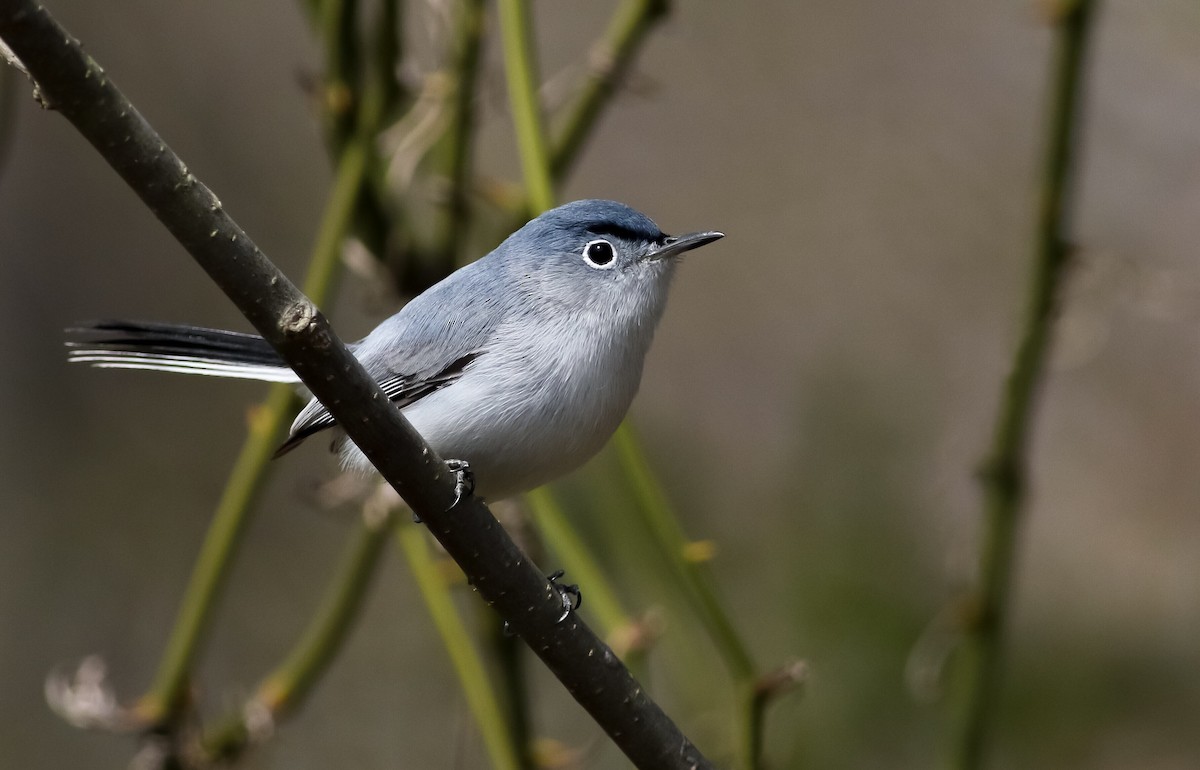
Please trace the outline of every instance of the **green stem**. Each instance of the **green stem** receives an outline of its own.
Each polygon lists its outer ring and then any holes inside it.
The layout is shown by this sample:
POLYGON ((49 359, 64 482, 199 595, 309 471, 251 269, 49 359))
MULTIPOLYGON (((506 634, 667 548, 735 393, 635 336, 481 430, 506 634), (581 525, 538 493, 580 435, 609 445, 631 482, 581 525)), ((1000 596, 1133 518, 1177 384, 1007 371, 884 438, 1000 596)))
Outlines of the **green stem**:
POLYGON ((315 27, 320 23, 320 16, 322 3, 321 0, 300 0, 301 8, 311 24, 315 27))
POLYGON ((398 542, 407 559, 422 597, 447 650, 470 709, 478 725, 493 767, 497 770, 520 770, 519 753, 510 736, 508 725, 479 653, 469 641, 470 635, 455 606, 445 578, 435 562, 422 529, 406 523, 395 527, 398 542))
POLYGON ((379 101, 378 115, 365 114, 363 122, 370 124, 382 123, 382 118, 403 101, 405 90, 398 75, 404 53, 401 17, 400 0, 382 0, 376 24, 373 56, 371 62, 371 77, 366 90, 376 90, 378 95, 372 96, 379 101))
POLYGON ((561 128, 556 134, 550 163, 552 178, 559 181, 569 172, 596 124, 601 113, 635 59, 638 51, 651 29, 668 14, 669 8, 668 0, 625 0, 615 12, 603 37, 593 46, 589 57, 587 77, 577 96, 566 109, 561 128))
POLYGON ((627 420, 614 435, 613 444, 621 468, 632 489, 638 509, 656 544, 684 588, 683 594, 716 646, 721 659, 734 680, 736 707, 738 715, 738 767, 755 770, 761 766, 761 714, 755 700, 756 667, 732 620, 720 600, 706 565, 700 561, 688 558, 686 551, 689 542, 658 481, 650 469, 631 427, 627 420))
MULTIPOLYGON (((552 184, 561 184, 574 165, 595 128, 604 109, 608 105, 651 30, 669 11, 669 3, 664 0, 625 0, 615 12, 604 34, 593 46, 589 71, 577 95, 563 111, 562 117, 554 122, 560 123, 550 143, 549 168, 552 184)), ((527 193, 524 198, 514 194, 511 200, 496 201, 501 207, 512 212, 513 217, 506 230, 511 231, 522 225, 535 210, 527 193)))
POLYGON ((380 560, 383 545, 391 527, 391 516, 384 515, 373 521, 363 520, 349 543, 332 582, 310 624, 296 646, 281 665, 264 679, 258 688, 257 698, 277 715, 295 707, 302 701, 348 635, 380 560))
MULTIPOLYGON (((616 14, 607 35, 614 45, 611 71, 596 73, 574 108, 560 143, 556 164, 548 157, 538 104, 535 57, 530 38, 527 5, 521 0, 500 0, 500 11, 510 98, 530 206, 535 213, 554 206, 553 181, 556 172, 565 173, 614 86, 653 20, 665 11, 661 3, 626 2, 616 14)), ((686 561, 683 548, 687 544, 656 479, 649 470, 628 426, 621 427, 615 438, 624 470, 632 484, 646 519, 688 589, 687 594, 714 638, 744 697, 739 697, 739 713, 752 715, 754 665, 717 597, 703 566, 686 561)), ((592 590, 592 583, 583 577, 590 568, 600 572, 584 554, 580 542, 561 515, 556 516, 546 492, 535 492, 529 496, 536 517, 549 526, 554 548, 576 550, 572 569, 592 590)), ((603 608, 615 628, 619 611, 615 597, 602 596, 603 608)), ((745 727, 754 721, 747 715, 743 731, 746 747, 757 745, 745 727)), ((747 768, 757 767, 757 757, 746 756, 747 768)))
MULTIPOLYGON (((391 524, 391 516, 385 515, 369 519, 365 514, 338 567, 334 578, 304 634, 283 663, 267 676, 257 688, 254 702, 264 708, 275 720, 298 707, 327 668, 347 638, 361 607, 367 589, 375 574, 391 524)), ((243 713, 238 713, 220 723, 219 727, 206 736, 203 741, 206 754, 211 760, 230 761, 247 745, 251 737, 243 713)))
POLYGON ((134 710, 146 724, 160 724, 170 720, 182 706, 190 671, 237 546, 238 539, 265 479, 268 465, 290 414, 294 412, 296 398, 291 389, 283 385, 272 386, 265 402, 251 419, 247 436, 216 510, 200 551, 156 675, 148 692, 139 699, 134 710))
POLYGON ((526 189, 532 207, 537 213, 555 206, 555 191, 550 169, 548 148, 538 96, 539 83, 536 52, 532 40, 532 24, 529 13, 528 3, 524 0, 499 0, 499 11, 510 105, 518 143, 526 189))
POLYGON ((483 0, 462 0, 457 19, 452 66, 447 74, 449 93, 449 123, 441 142, 441 160, 448 187, 444 205, 437 208, 431 268, 443 275, 448 274, 456 266, 468 219, 467 193, 471 182, 471 153, 476 122, 475 94, 480 64, 485 17, 485 4, 483 0))
MULTIPOLYGON (((373 22, 373 45, 358 99, 359 106, 354 137, 368 137, 372 145, 368 176, 363 183, 364 189, 352 229, 362 245, 379 259, 386 261, 393 234, 399 227, 400 214, 390 207, 392 192, 386 183, 385 164, 379 157, 374 145, 375 139, 389 117, 397 112, 407 96, 406 90, 398 78, 403 56, 403 40, 399 0, 381 0, 377 17, 373 22)), ((339 145, 333 145, 335 155, 344 149, 339 145)), ((366 49, 366 39, 364 35, 360 47, 366 49)))
MULTIPOLYGON (((295 410, 297 399, 288 385, 272 386, 264 405, 251 420, 248 433, 205 538, 154 681, 135 709, 147 724, 160 724, 170 720, 182 705, 189 674, 233 558, 239 538, 263 484, 280 437, 295 410)), ((322 304, 330 297, 340 260, 341 244, 351 222, 369 156, 365 144, 355 143, 343 153, 331 196, 320 225, 303 291, 315 302, 322 304)))
POLYGON ((982 766, 986 742, 1001 683, 1003 642, 1010 599, 1019 525, 1024 513, 1028 462, 1027 449, 1036 399, 1044 371, 1071 251, 1067 232, 1073 167, 1075 160, 1085 57, 1094 3, 1089 0, 1078 0, 1063 7, 1058 23, 1053 90, 1035 244, 1036 253, 1024 331, 1014 359, 994 429, 992 447, 983 470, 985 529, 980 558, 980 583, 967 624, 959 672, 960 716, 952 766, 961 770, 973 770, 982 766))
POLYGON ((765 731, 765 713, 768 700, 758 697, 755 682, 751 680, 735 683, 736 692, 735 699, 741 724, 738 733, 739 745, 738 749, 739 765, 747 770, 757 770, 762 767, 762 750, 765 731))
POLYGON ((319 19, 325 50, 326 73, 322 85, 322 104, 327 123, 328 136, 332 146, 339 149, 345 146, 354 134, 356 98, 361 92, 360 58, 357 25, 359 5, 357 0, 322 0, 319 19))
MULTIPOLYGON (((613 89, 652 21, 666 11, 661 2, 627 2, 620 8, 611 25, 606 39, 613 47, 608 70, 595 73, 573 108, 553 160, 548 153, 537 96, 537 67, 531 38, 527 4, 521 0, 500 0, 500 12, 510 100, 530 208, 535 213, 549 209, 555 204, 554 179, 565 174, 613 89)), ((598 613, 609 632, 629 622, 604 577, 547 491, 539 489, 526 497, 546 541, 570 564, 574 575, 589 588, 589 603, 595 598, 598 613)), ((724 646, 743 675, 739 678, 753 682, 753 668, 726 616, 720 612, 712 591, 699 591, 702 603, 710 608, 705 617, 724 620, 724 646)), ((657 510, 670 518, 665 499, 647 468, 627 427, 618 432, 618 442, 624 435, 625 457, 635 453, 637 468, 625 467, 639 491, 651 487, 657 492, 657 510)), ((707 586, 692 569, 693 582, 707 586)), ((682 533, 676 550, 682 562, 682 533)))
POLYGON ((626 422, 618 430, 612 441, 620 466, 629 482, 640 510, 656 544, 685 587, 685 596, 713 639, 728 670, 739 681, 754 680, 756 668, 730 617, 718 597, 710 575, 702 562, 687 557, 688 541, 658 480, 651 471, 630 425, 626 422))
POLYGON ((751 762, 750 767, 762 767, 763 745, 767 707, 781 696, 800 687, 807 678, 807 665, 801 661, 791 661, 760 677, 749 685, 748 691, 743 691, 740 696, 749 702, 744 712, 746 723, 743 732, 747 745, 742 749, 751 762))
POLYGON ((526 645, 521 639, 506 633, 504 623, 489 617, 487 621, 492 633, 491 646, 497 659, 501 693, 505 694, 506 720, 511 743, 517 752, 521 770, 537 770, 537 765, 533 753, 530 699, 525 662, 526 645))

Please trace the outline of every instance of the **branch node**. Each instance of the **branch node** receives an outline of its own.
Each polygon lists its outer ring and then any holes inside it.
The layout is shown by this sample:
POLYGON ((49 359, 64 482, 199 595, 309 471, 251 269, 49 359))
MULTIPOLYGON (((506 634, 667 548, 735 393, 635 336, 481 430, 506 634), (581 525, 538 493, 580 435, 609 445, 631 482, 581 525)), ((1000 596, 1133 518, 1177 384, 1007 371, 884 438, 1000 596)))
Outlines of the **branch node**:
POLYGON ((296 337, 314 330, 317 313, 316 308, 310 302, 299 301, 284 310, 280 317, 279 327, 281 332, 287 336, 296 337))

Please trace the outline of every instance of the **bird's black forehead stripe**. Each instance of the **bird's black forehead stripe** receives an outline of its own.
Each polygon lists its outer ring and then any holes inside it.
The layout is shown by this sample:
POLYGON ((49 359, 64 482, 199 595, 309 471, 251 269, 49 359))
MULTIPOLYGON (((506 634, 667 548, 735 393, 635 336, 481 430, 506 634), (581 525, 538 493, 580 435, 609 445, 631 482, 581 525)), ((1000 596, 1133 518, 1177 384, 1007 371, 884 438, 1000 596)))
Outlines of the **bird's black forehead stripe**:
POLYGON ((659 242, 667 236, 660 231, 652 231, 645 229, 637 229, 628 227, 610 221, 588 223, 586 230, 595 235, 607 235, 631 241, 645 240, 659 242))

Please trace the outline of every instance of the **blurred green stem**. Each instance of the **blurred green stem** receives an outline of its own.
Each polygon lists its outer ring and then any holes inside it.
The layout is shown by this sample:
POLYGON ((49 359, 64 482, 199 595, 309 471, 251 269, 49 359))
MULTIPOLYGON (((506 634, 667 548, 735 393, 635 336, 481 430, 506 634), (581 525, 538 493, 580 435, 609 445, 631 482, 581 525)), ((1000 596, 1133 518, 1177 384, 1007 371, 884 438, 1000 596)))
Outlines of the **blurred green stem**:
POLYGON ((1003 642, 1010 599, 1018 530, 1024 509, 1028 463, 1027 449, 1035 404, 1052 340, 1053 323, 1059 311, 1061 293, 1071 254, 1067 230, 1075 160, 1085 57, 1094 3, 1089 0, 1070 1, 1059 10, 1052 97, 1035 243, 1036 254, 1023 333, 996 420, 991 451, 981 473, 984 492, 985 530, 980 553, 980 585, 968 612, 958 672, 956 708, 960 722, 956 731, 952 768, 973 770, 982 766, 986 741, 1001 683, 1003 642))
POLYGON ((734 681, 739 718, 738 767, 755 770, 761 766, 762 710, 755 697, 757 676, 756 667, 732 620, 722 604, 703 559, 689 558, 687 551, 689 543, 659 482, 650 469, 628 421, 617 430, 612 443, 620 466, 632 489, 638 508, 656 544, 684 588, 684 596, 716 645, 721 658, 734 681))
MULTIPOLYGON (((270 714, 272 724, 281 716, 299 706, 345 642, 361 607, 367 589, 376 571, 392 522, 390 512, 365 512, 354 536, 350 541, 320 605, 304 634, 283 663, 261 682, 252 702, 270 714)), ((247 745, 252 738, 245 713, 240 712, 220 722, 203 740, 206 757, 228 763, 247 745)))
POLYGON ((435 212, 433 247, 423 271, 429 274, 418 278, 418 284, 429 285, 453 271, 457 266, 468 223, 468 192, 471 182, 471 159, 476 121, 475 94, 480 65, 486 6, 483 0, 460 0, 455 30, 451 65, 445 75, 448 92, 446 100, 449 114, 447 127, 438 148, 441 171, 445 178, 446 192, 444 201, 435 212))
POLYGON ((564 111, 561 129, 557 131, 550 161, 552 179, 561 180, 572 167, 606 104, 610 101, 617 87, 631 66, 642 43, 655 24, 667 15, 669 8, 668 0, 624 0, 615 12, 604 35, 592 48, 589 56, 587 77, 577 96, 564 111))
POLYGON ((374 26, 375 36, 373 54, 371 58, 371 77, 364 90, 372 93, 370 98, 377 100, 379 116, 375 118, 365 114, 361 117, 367 121, 382 123, 389 111, 402 101, 405 90, 398 73, 402 63, 403 47, 400 0, 381 0, 378 19, 374 26))
POLYGON ((135 707, 138 718, 147 724, 156 725, 170 720, 182 706, 191 667, 234 554, 239 536, 265 479, 267 467, 286 423, 295 408, 295 394, 285 385, 273 385, 266 400, 251 416, 247 436, 205 538, 155 678, 148 692, 140 698, 135 707))
MULTIPOLYGON (((149 691, 135 705, 139 717, 148 724, 160 724, 170 720, 182 704, 191 667, 236 550, 238 539, 265 479, 278 440, 294 412, 297 400, 289 385, 273 385, 263 406, 252 415, 247 438, 236 462, 205 539, 157 673, 149 691)), ((368 163, 371 135, 349 145, 342 154, 330 198, 320 224, 303 291, 318 304, 324 304, 332 294, 334 280, 340 260, 341 245, 351 223, 368 163)))
POLYGON ((364 515, 361 520, 330 585, 312 621, 299 642, 284 662, 259 685, 257 698, 277 715, 299 704, 325 669, 348 635, 379 561, 383 545, 391 527, 392 517, 388 512, 381 515, 364 515))
POLYGON ((613 443, 620 465, 630 484, 636 500, 655 542, 686 589, 685 595, 713 639, 729 672, 739 681, 752 681, 756 674, 756 668, 730 617, 718 597, 710 575, 702 560, 688 558, 687 547, 689 543, 658 481, 651 471, 631 427, 626 422, 616 433, 613 443))
MULTIPOLYGON (((552 184, 561 183, 574 165, 597 124, 601 114, 612 98, 622 78, 630 68, 649 32, 669 12, 669 4, 664 0, 624 0, 614 14, 604 35, 593 45, 589 72, 577 95, 563 111, 559 128, 550 144, 549 169, 552 184)), ((515 215, 507 230, 515 230, 533 214, 550 206, 536 207, 532 202, 532 195, 527 192, 524 200, 506 202, 515 215)))
MULTIPOLYGON (((550 174, 547 144, 538 93, 539 78, 536 53, 528 4, 525 0, 499 0, 498 6, 509 100, 527 194, 534 208, 540 212, 555 206, 554 186, 550 174)), ((505 681, 509 688, 511 705, 515 709, 528 709, 519 680, 522 668, 517 657, 523 653, 523 648, 514 647, 501 662, 506 668, 505 681)), ((532 740, 531 721, 528 712, 514 712, 508 721, 513 738, 519 745, 528 746, 532 740)))
POLYGON ((515 745, 504 715, 478 652, 470 643, 470 635, 455 606, 445 577, 432 556, 425 531, 406 522, 395 527, 399 545, 405 555, 423 599, 447 650, 470 709, 478 725, 493 767, 497 770, 521 770, 520 753, 515 745))
MULTIPOLYGON (((385 261, 393 232, 399 229, 400 213, 392 210, 388 202, 392 193, 386 182, 386 165, 376 148, 376 137, 407 97, 407 91, 398 76, 403 56, 403 31, 400 12, 400 0, 381 0, 376 17, 369 29, 374 33, 369 64, 365 69, 357 118, 357 131, 370 130, 372 139, 369 165, 353 228, 354 233, 370 253, 385 261)), ((366 50, 366 35, 358 46, 366 50)), ((344 148, 335 144, 335 155, 344 148)))
POLYGON ((504 57, 510 104, 527 192, 533 209, 537 214, 555 206, 554 186, 550 169, 548 148, 538 95, 538 74, 536 50, 532 40, 532 24, 529 13, 528 3, 523 0, 499 0, 498 5, 503 42, 504 57))
POLYGON ((358 0, 321 0, 318 17, 324 45, 325 73, 322 83, 322 112, 327 121, 327 134, 334 148, 343 148, 354 134, 356 99, 361 92, 360 51, 357 26, 359 6, 358 0))
POLYGON ((530 722, 531 712, 524 652, 525 644, 521 639, 506 633, 504 623, 488 617, 488 627, 492 632, 491 646, 498 660, 502 691, 508 697, 506 702, 507 724, 511 743, 518 754, 517 759, 522 770, 537 770, 537 763, 533 755, 532 726, 530 722))

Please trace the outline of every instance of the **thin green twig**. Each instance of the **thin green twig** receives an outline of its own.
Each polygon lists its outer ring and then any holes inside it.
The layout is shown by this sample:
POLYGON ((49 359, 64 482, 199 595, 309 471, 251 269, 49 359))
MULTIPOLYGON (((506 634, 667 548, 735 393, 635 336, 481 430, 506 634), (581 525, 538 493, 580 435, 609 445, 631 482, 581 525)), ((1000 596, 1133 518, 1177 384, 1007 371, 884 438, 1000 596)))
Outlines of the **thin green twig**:
POLYGON ((640 680, 644 678, 646 658, 656 634, 654 623, 645 618, 633 618, 624 608, 611 581, 566 515, 564 510, 548 487, 542 487, 526 494, 524 499, 535 527, 560 564, 569 566, 570 581, 586 587, 587 600, 586 612, 597 619, 602 635, 640 680))
POLYGON ((439 146, 440 160, 447 187, 444 203, 437 209, 431 262, 440 273, 447 274, 456 267, 468 220, 467 194, 471 181, 471 154, 476 123, 475 94, 480 65, 485 16, 485 0, 461 0, 456 20, 451 66, 446 74, 450 92, 447 98, 449 115, 447 128, 439 146))
POLYGON ((635 59, 638 51, 652 28, 667 15, 669 8, 668 0, 624 0, 614 13, 605 34, 593 46, 589 55, 587 76, 575 98, 564 110, 560 129, 556 131, 550 163, 552 178, 560 181, 572 167, 596 124, 601 113, 610 100, 635 59))
POLYGON ((751 682, 756 675, 756 667, 732 620, 722 604, 703 561, 688 557, 688 541, 658 480, 652 473, 631 427, 627 422, 619 428, 612 441, 620 466, 629 482, 636 501, 656 544, 673 570, 686 588, 685 595, 713 639, 728 670, 738 680, 751 682))
POLYGON ((296 646, 281 665, 264 679, 258 690, 257 698, 275 714, 283 713, 299 704, 328 665, 346 638, 372 579, 391 523, 391 515, 385 514, 381 516, 362 517, 320 605, 310 624, 296 646))
POLYGON ((240 535, 266 478, 268 465, 289 417, 295 410, 296 397, 289 387, 272 386, 264 403, 252 413, 246 438, 217 507, 199 553, 155 677, 148 691, 135 704, 134 711, 143 723, 155 725, 170 721, 182 706, 192 665, 211 618, 212 612, 236 550, 240 535))
MULTIPOLYGON (((610 102, 653 27, 667 15, 670 5, 664 0, 625 0, 615 12, 603 36, 593 44, 589 71, 577 94, 553 122, 559 124, 550 142, 549 166, 552 184, 561 184, 574 165, 595 129, 604 110, 610 102)), ((524 197, 514 196, 514 200, 501 202, 502 206, 513 212, 513 218, 507 229, 511 231, 523 224, 535 210, 527 193, 524 197)))
POLYGON ((398 542, 414 575, 418 588, 449 655, 470 709, 478 726, 493 767, 497 770, 520 770, 522 766, 496 693, 479 654, 470 641, 470 635, 455 606, 445 577, 432 556, 425 531, 406 522, 395 527, 398 542))
POLYGON ((362 93, 361 54, 357 28, 359 8, 358 0, 322 0, 319 17, 325 56, 325 74, 322 81, 322 112, 327 122, 327 134, 333 147, 342 149, 355 133, 356 98, 362 93))
MULTIPOLYGON (((547 146, 538 98, 538 78, 534 45, 531 38, 527 4, 522 0, 500 0, 500 12, 503 30, 505 65, 508 73, 509 97, 524 173, 527 194, 538 212, 547 210, 555 204, 547 146)), ((597 587, 596 605, 603 623, 607 620, 608 630, 616 627, 624 616, 615 597, 594 561, 583 548, 581 539, 572 531, 550 494, 544 489, 529 493, 525 500, 538 523, 547 526, 542 531, 552 548, 568 559, 573 573, 589 585, 589 601, 591 597, 591 581, 595 579, 597 587)))
POLYGON ((1036 253, 1024 328, 996 420, 991 451, 981 473, 984 492, 985 529, 980 558, 980 584, 966 622, 958 682, 960 696, 957 705, 961 722, 956 732, 952 766, 961 770, 974 770, 982 765, 987 737, 1001 683, 1002 654, 1019 526, 1023 517, 1029 461, 1027 451, 1036 401, 1052 339, 1052 332, 1071 255, 1068 227, 1083 85, 1085 57, 1094 3, 1089 0, 1074 0, 1059 10, 1051 108, 1035 242, 1036 253))
POLYGON ((505 707, 506 720, 511 743, 516 751, 521 770, 539 770, 534 756, 532 734, 530 696, 524 642, 508 633, 503 622, 489 618, 485 621, 490 632, 490 648, 498 663, 500 682, 500 691, 506 696, 505 707))
MULTIPOLYGON (((380 156, 375 138, 410 95, 399 77, 404 52, 400 0, 380 0, 376 18, 371 26, 369 61, 365 68, 356 127, 358 132, 369 131, 371 136, 371 158, 353 229, 356 236, 369 252, 386 261, 390 243, 402 217, 390 204, 392 193, 386 182, 386 164, 380 156)), ((359 45, 366 51, 368 37, 363 35, 359 45)), ((342 149, 334 144, 335 154, 342 149)))
POLYGON ((754 770, 761 766, 761 755, 764 701, 756 699, 757 669, 752 657, 720 599, 704 560, 688 557, 689 542, 658 480, 653 473, 627 420, 614 435, 613 446, 621 469, 631 488, 640 514, 659 550, 683 587, 683 595, 715 644, 719 654, 734 682, 738 719, 737 761, 739 767, 754 770))
MULTIPOLYGON (((381 0, 377 21, 375 25, 374 47, 370 61, 370 77, 366 89, 376 89, 378 93, 373 98, 379 99, 380 120, 404 99, 405 88, 398 75, 404 53, 400 0, 381 0)), ((375 122, 377 118, 366 116, 368 122, 375 122)))
POLYGON ((537 214, 555 206, 554 185, 550 170, 548 147, 538 94, 539 84, 536 49, 532 39, 532 24, 526 0, 500 0, 498 5, 510 104, 527 193, 532 207, 537 214))
MULTIPOLYGON (((343 645, 361 608, 366 591, 376 572, 391 525, 390 512, 371 511, 364 514, 335 571, 335 575, 308 627, 284 662, 268 675, 257 688, 251 703, 265 711, 272 724, 301 704, 343 645)), ((204 754, 213 761, 229 762, 251 742, 252 736, 243 710, 219 722, 203 739, 204 754)))

